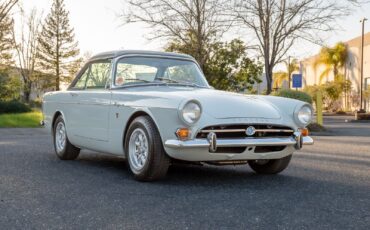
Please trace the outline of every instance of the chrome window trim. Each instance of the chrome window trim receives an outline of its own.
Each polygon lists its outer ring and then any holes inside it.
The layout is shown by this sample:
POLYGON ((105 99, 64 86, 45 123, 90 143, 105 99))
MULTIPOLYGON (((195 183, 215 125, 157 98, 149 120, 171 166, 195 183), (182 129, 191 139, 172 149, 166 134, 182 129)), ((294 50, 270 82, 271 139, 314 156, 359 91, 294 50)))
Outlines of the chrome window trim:
POLYGON ((115 76, 117 69, 117 65, 120 60, 124 58, 131 57, 140 57, 168 59, 173 59, 177 60, 190 61, 194 63, 198 66, 200 72, 202 73, 206 86, 205 88, 210 88, 209 84, 200 66, 195 60, 191 58, 166 56, 166 55, 145 54, 125 54, 117 57, 112 60, 113 64, 112 65, 112 69, 111 82, 110 89, 122 89, 141 86, 142 86, 165 85, 162 83, 154 83, 156 82, 151 83, 147 83, 139 84, 141 83, 130 85, 116 86, 114 83, 115 76))
POLYGON ((109 85, 110 87, 109 80, 110 82, 112 81, 113 71, 112 72, 113 66, 113 60, 115 59, 110 58, 108 58, 103 59, 99 59, 91 60, 85 63, 85 64, 77 74, 73 81, 71 83, 66 90, 69 91, 77 91, 94 90, 98 90, 100 91, 105 90, 109 90, 110 89, 109 85), (88 89, 86 88, 86 84, 84 89, 75 89, 73 88, 76 83, 82 76, 85 72, 91 65, 91 64, 105 62, 103 61, 109 62, 111 63, 109 76, 106 83, 104 88, 88 89))

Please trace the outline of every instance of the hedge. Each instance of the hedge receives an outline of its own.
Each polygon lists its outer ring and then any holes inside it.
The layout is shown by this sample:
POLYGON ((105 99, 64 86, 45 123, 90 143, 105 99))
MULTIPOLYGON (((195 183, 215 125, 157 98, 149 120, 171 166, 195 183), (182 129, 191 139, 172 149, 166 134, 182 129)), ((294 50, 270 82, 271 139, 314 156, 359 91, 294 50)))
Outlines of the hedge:
POLYGON ((0 101, 0 114, 9 113, 19 113, 30 112, 31 110, 31 108, 27 105, 18 101, 12 100, 14 101, 0 101))
POLYGON ((288 98, 296 99, 301 101, 306 102, 310 104, 312 104, 312 98, 309 94, 305 93, 306 92, 292 90, 284 89, 285 90, 280 90, 272 93, 272 95, 277 96, 288 98))

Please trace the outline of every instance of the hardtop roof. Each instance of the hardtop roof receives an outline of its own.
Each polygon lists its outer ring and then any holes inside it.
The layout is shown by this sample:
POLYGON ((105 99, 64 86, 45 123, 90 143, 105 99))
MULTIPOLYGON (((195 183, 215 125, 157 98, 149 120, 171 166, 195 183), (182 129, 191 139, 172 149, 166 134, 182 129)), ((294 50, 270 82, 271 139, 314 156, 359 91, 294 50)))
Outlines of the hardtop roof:
POLYGON ((111 51, 99 53, 90 58, 90 62, 92 60, 105 59, 110 58, 114 58, 125 55, 150 55, 157 56, 181 58, 190 59, 194 60, 194 58, 189 55, 176 53, 170 52, 151 51, 141 50, 117 50, 115 51, 111 51))

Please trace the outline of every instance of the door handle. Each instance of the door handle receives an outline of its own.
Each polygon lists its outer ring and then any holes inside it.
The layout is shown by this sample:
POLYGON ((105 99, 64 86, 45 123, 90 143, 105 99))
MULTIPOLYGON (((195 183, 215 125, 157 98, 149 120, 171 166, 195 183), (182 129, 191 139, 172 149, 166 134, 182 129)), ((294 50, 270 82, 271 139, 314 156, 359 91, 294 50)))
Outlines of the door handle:
POLYGON ((69 92, 71 93, 69 94, 73 97, 79 96, 78 95, 78 93, 69 92))
POLYGON ((117 107, 124 106, 125 106, 125 104, 120 102, 115 101, 113 104, 113 105, 117 107))

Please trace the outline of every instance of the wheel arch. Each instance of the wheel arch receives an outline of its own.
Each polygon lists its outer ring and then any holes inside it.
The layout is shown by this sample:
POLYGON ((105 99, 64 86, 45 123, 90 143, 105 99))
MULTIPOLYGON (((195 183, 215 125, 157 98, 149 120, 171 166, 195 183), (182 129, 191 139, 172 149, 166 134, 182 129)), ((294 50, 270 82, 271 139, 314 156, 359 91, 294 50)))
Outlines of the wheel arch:
MULTIPOLYGON (((65 123, 66 123, 66 119, 62 111, 58 110, 54 113, 51 124, 51 130, 53 131, 56 119, 60 116, 64 117, 63 118, 65 123)), ((68 125, 66 124, 65 124, 66 126, 68 125)))
POLYGON ((147 116, 152 120, 154 124, 157 129, 160 136, 161 138, 160 130, 156 121, 153 117, 152 113, 148 110, 145 110, 141 109, 133 112, 130 117, 127 121, 124 129, 122 142, 123 144, 123 148, 125 147, 124 145, 126 137, 129 127, 134 120, 135 119, 138 117, 143 116, 147 116))

